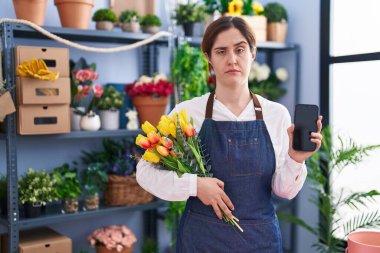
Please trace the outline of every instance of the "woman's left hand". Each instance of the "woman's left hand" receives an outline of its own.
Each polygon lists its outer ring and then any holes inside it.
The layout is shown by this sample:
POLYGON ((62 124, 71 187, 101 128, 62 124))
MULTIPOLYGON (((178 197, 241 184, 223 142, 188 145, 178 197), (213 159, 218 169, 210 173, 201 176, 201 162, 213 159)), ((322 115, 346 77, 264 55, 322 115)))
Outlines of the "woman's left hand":
POLYGON ((322 139, 321 131, 322 127, 322 120, 323 116, 319 116, 317 122, 317 132, 312 132, 310 141, 316 143, 316 149, 313 151, 302 151, 294 150, 293 147, 293 142, 294 124, 293 124, 288 128, 289 142, 289 149, 288 153, 291 158, 295 161, 301 163, 302 163, 308 158, 315 152, 318 151, 321 145, 322 139))

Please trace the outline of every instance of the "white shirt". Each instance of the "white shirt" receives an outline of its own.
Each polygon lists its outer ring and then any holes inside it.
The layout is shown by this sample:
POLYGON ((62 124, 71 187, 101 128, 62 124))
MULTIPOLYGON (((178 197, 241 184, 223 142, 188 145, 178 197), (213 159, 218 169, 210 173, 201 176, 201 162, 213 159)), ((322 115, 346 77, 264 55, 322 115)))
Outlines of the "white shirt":
MULTIPOLYGON (((282 105, 278 103, 270 101, 256 94, 262 107, 263 117, 274 148, 276 160, 276 169, 272 179, 272 191, 279 197, 290 199, 294 198, 301 189, 306 178, 307 172, 305 163, 299 163, 295 161, 288 155, 289 141, 287 130, 291 123, 291 118, 287 109, 282 105)), ((184 173, 180 178, 176 172, 157 169, 145 160, 141 159, 137 166, 137 180, 141 187, 159 198, 170 201, 181 201, 197 195, 197 175, 184 173)), ((210 93, 205 94, 205 95, 177 104, 170 114, 186 109, 189 116, 193 118, 195 130, 199 133, 205 117, 206 106, 210 93)), ((213 120, 218 121, 251 121, 256 119, 252 100, 246 107, 239 116, 235 115, 223 104, 219 100, 215 99, 213 107, 213 120)))

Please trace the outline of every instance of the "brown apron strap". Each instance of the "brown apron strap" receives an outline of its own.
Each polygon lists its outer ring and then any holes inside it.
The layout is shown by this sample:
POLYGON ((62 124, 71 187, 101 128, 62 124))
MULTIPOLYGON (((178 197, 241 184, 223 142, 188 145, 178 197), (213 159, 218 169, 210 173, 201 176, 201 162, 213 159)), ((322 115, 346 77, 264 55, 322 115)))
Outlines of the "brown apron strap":
POLYGON ((206 111, 206 113, 205 118, 208 119, 212 119, 213 107, 214 100, 215 94, 215 92, 211 92, 207 102, 206 111))
MULTIPOLYGON (((205 119, 211 119, 212 117, 213 110, 213 106, 215 94, 215 92, 211 92, 207 102, 205 119)), ((254 108, 256 116, 256 120, 262 120, 263 118, 262 109, 258 99, 257 98, 252 92, 250 92, 253 100, 254 108)))
POLYGON ((262 109, 258 99, 254 93, 250 92, 253 99, 255 113, 256 115, 256 120, 263 120, 263 118, 262 109))

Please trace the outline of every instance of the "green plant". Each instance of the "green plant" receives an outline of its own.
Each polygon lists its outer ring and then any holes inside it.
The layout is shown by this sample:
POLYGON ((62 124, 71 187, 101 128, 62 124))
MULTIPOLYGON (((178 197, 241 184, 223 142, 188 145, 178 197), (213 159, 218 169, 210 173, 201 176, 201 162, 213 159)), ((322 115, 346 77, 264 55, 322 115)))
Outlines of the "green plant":
POLYGON ((228 11, 228 3, 231 1, 229 0, 204 0, 205 6, 205 12, 211 14, 212 14, 216 11, 220 12, 221 14, 229 12, 228 11))
POLYGON ((173 16, 174 19, 176 19, 178 25, 182 25, 185 23, 192 23, 204 21, 206 17, 205 14, 205 6, 203 5, 197 5, 197 3, 191 3, 187 4, 178 4, 175 9, 175 13, 173 16))
POLYGON ((136 161, 130 157, 133 156, 140 156, 140 152, 132 140, 124 139, 126 140, 117 141, 109 139, 104 139, 102 143, 103 147, 103 151, 99 151, 89 152, 83 151, 82 159, 83 163, 88 165, 92 163, 98 163, 102 164, 104 169, 107 174, 124 175, 132 175, 135 171, 136 165, 136 161))
POLYGON ((320 210, 320 220, 317 228, 296 217, 283 213, 279 213, 279 218, 299 225, 306 229, 318 237, 318 241, 313 246, 320 252, 330 253, 335 252, 344 252, 344 245, 343 241, 337 238, 336 232, 343 231, 345 237, 351 232, 361 228, 380 227, 380 215, 377 210, 372 212, 368 210, 368 203, 374 200, 374 197, 380 196, 379 192, 375 190, 367 192, 360 192, 348 193, 341 190, 340 196, 336 196, 332 191, 333 182, 348 165, 358 165, 364 158, 368 156, 370 151, 380 148, 380 145, 362 146, 357 145, 351 138, 346 142, 339 136, 339 146, 333 150, 333 141, 330 127, 327 127, 322 130, 323 140, 320 150, 312 155, 308 160, 308 179, 311 183, 314 190, 319 195, 310 201, 320 210), (339 208, 349 208, 352 212, 352 218, 348 219, 339 214, 339 208), (364 210, 359 208, 364 206, 364 210))
POLYGON ((83 189, 84 193, 88 196, 95 196, 97 192, 98 193, 104 190, 105 186, 105 185, 108 181, 108 177, 104 170, 103 165, 99 163, 92 163, 88 165, 86 169, 82 171, 82 177, 83 189))
POLYGON ((202 52, 200 48, 195 48, 184 42, 175 52, 174 60, 171 67, 172 79, 179 88, 181 93, 181 101, 192 99, 191 98, 202 95, 208 92, 207 81, 208 65, 207 61, 202 52))
POLYGON ((161 26, 161 22, 159 17, 155 15, 151 14, 149 14, 147 15, 142 17, 140 22, 141 26, 161 26))
POLYGON ((115 13, 111 10, 107 8, 103 8, 96 11, 93 16, 92 19, 94 22, 106 21, 115 22, 117 21, 117 17, 115 13))
POLYGON ((250 16, 254 15, 254 12, 252 6, 252 0, 248 0, 244 1, 243 9, 242 7, 243 13, 241 14, 245 15, 249 15, 250 16))
POLYGON ((269 23, 272 22, 287 22, 288 18, 287 12, 283 5, 282 5, 278 3, 269 3, 265 6, 264 15, 266 16, 269 23))
POLYGON ((120 109, 122 106, 124 102, 124 94, 118 91, 112 86, 108 86, 106 87, 105 87, 102 95, 97 103, 96 107, 100 110, 111 110, 120 109))
POLYGON ((137 11, 133 10, 124 10, 126 11, 122 11, 119 17, 119 21, 122 23, 129 23, 134 19, 136 19, 136 21, 140 21, 141 17, 138 15, 137 11))
POLYGON ((35 171, 31 168, 29 168, 24 176, 20 178, 18 184, 19 198, 22 204, 29 203, 34 203, 39 202, 43 205, 46 205, 46 203, 55 200, 56 196, 54 186, 54 181, 51 177, 50 174, 44 171, 35 171))
POLYGON ((55 184, 55 192, 58 198, 62 200, 70 199, 74 199, 78 197, 81 193, 80 184, 80 182, 78 178, 77 169, 75 168, 70 168, 68 164, 65 164, 61 166, 54 169, 52 173, 54 179, 56 183, 55 184))
POLYGON ((157 253, 159 252, 158 243, 156 240, 150 238, 146 238, 148 239, 145 239, 143 245, 141 247, 141 252, 144 253, 157 253))

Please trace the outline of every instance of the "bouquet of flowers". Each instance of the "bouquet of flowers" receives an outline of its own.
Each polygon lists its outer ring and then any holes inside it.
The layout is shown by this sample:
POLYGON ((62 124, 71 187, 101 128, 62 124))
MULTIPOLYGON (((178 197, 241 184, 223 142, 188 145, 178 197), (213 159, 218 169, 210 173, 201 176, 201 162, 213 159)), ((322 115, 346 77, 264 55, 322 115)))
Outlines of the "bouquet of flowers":
POLYGON ((122 252, 126 248, 131 248, 137 240, 135 234, 126 226, 119 226, 116 225, 112 226, 104 227, 94 230, 88 237, 88 241, 92 247, 99 246, 105 246, 108 250, 112 250, 116 249, 117 252, 122 252))
POLYGON ((126 86, 126 90, 127 94, 131 97, 138 96, 157 96, 157 97, 161 96, 165 97, 170 95, 174 92, 174 87, 172 83, 168 81, 165 75, 163 74, 159 74, 152 78, 153 77, 145 76, 146 75, 141 76, 138 80, 131 84, 126 86))
MULTIPOLYGON (((200 143, 200 140, 193 126, 193 121, 189 119, 186 110, 183 110, 179 113, 175 113, 172 118, 166 115, 162 116, 156 128, 147 121, 142 125, 142 130, 145 132, 146 136, 139 134, 136 138, 136 144, 146 150, 142 157, 142 158, 154 164, 157 168, 175 171, 180 177, 185 173, 195 174, 201 177, 208 177, 212 176, 211 169, 211 165, 206 162, 210 158, 205 153, 200 143)), ((240 221, 236 218, 232 219, 226 216, 224 212, 222 211, 224 221, 236 227, 242 232, 244 231, 237 222, 240 221)))

